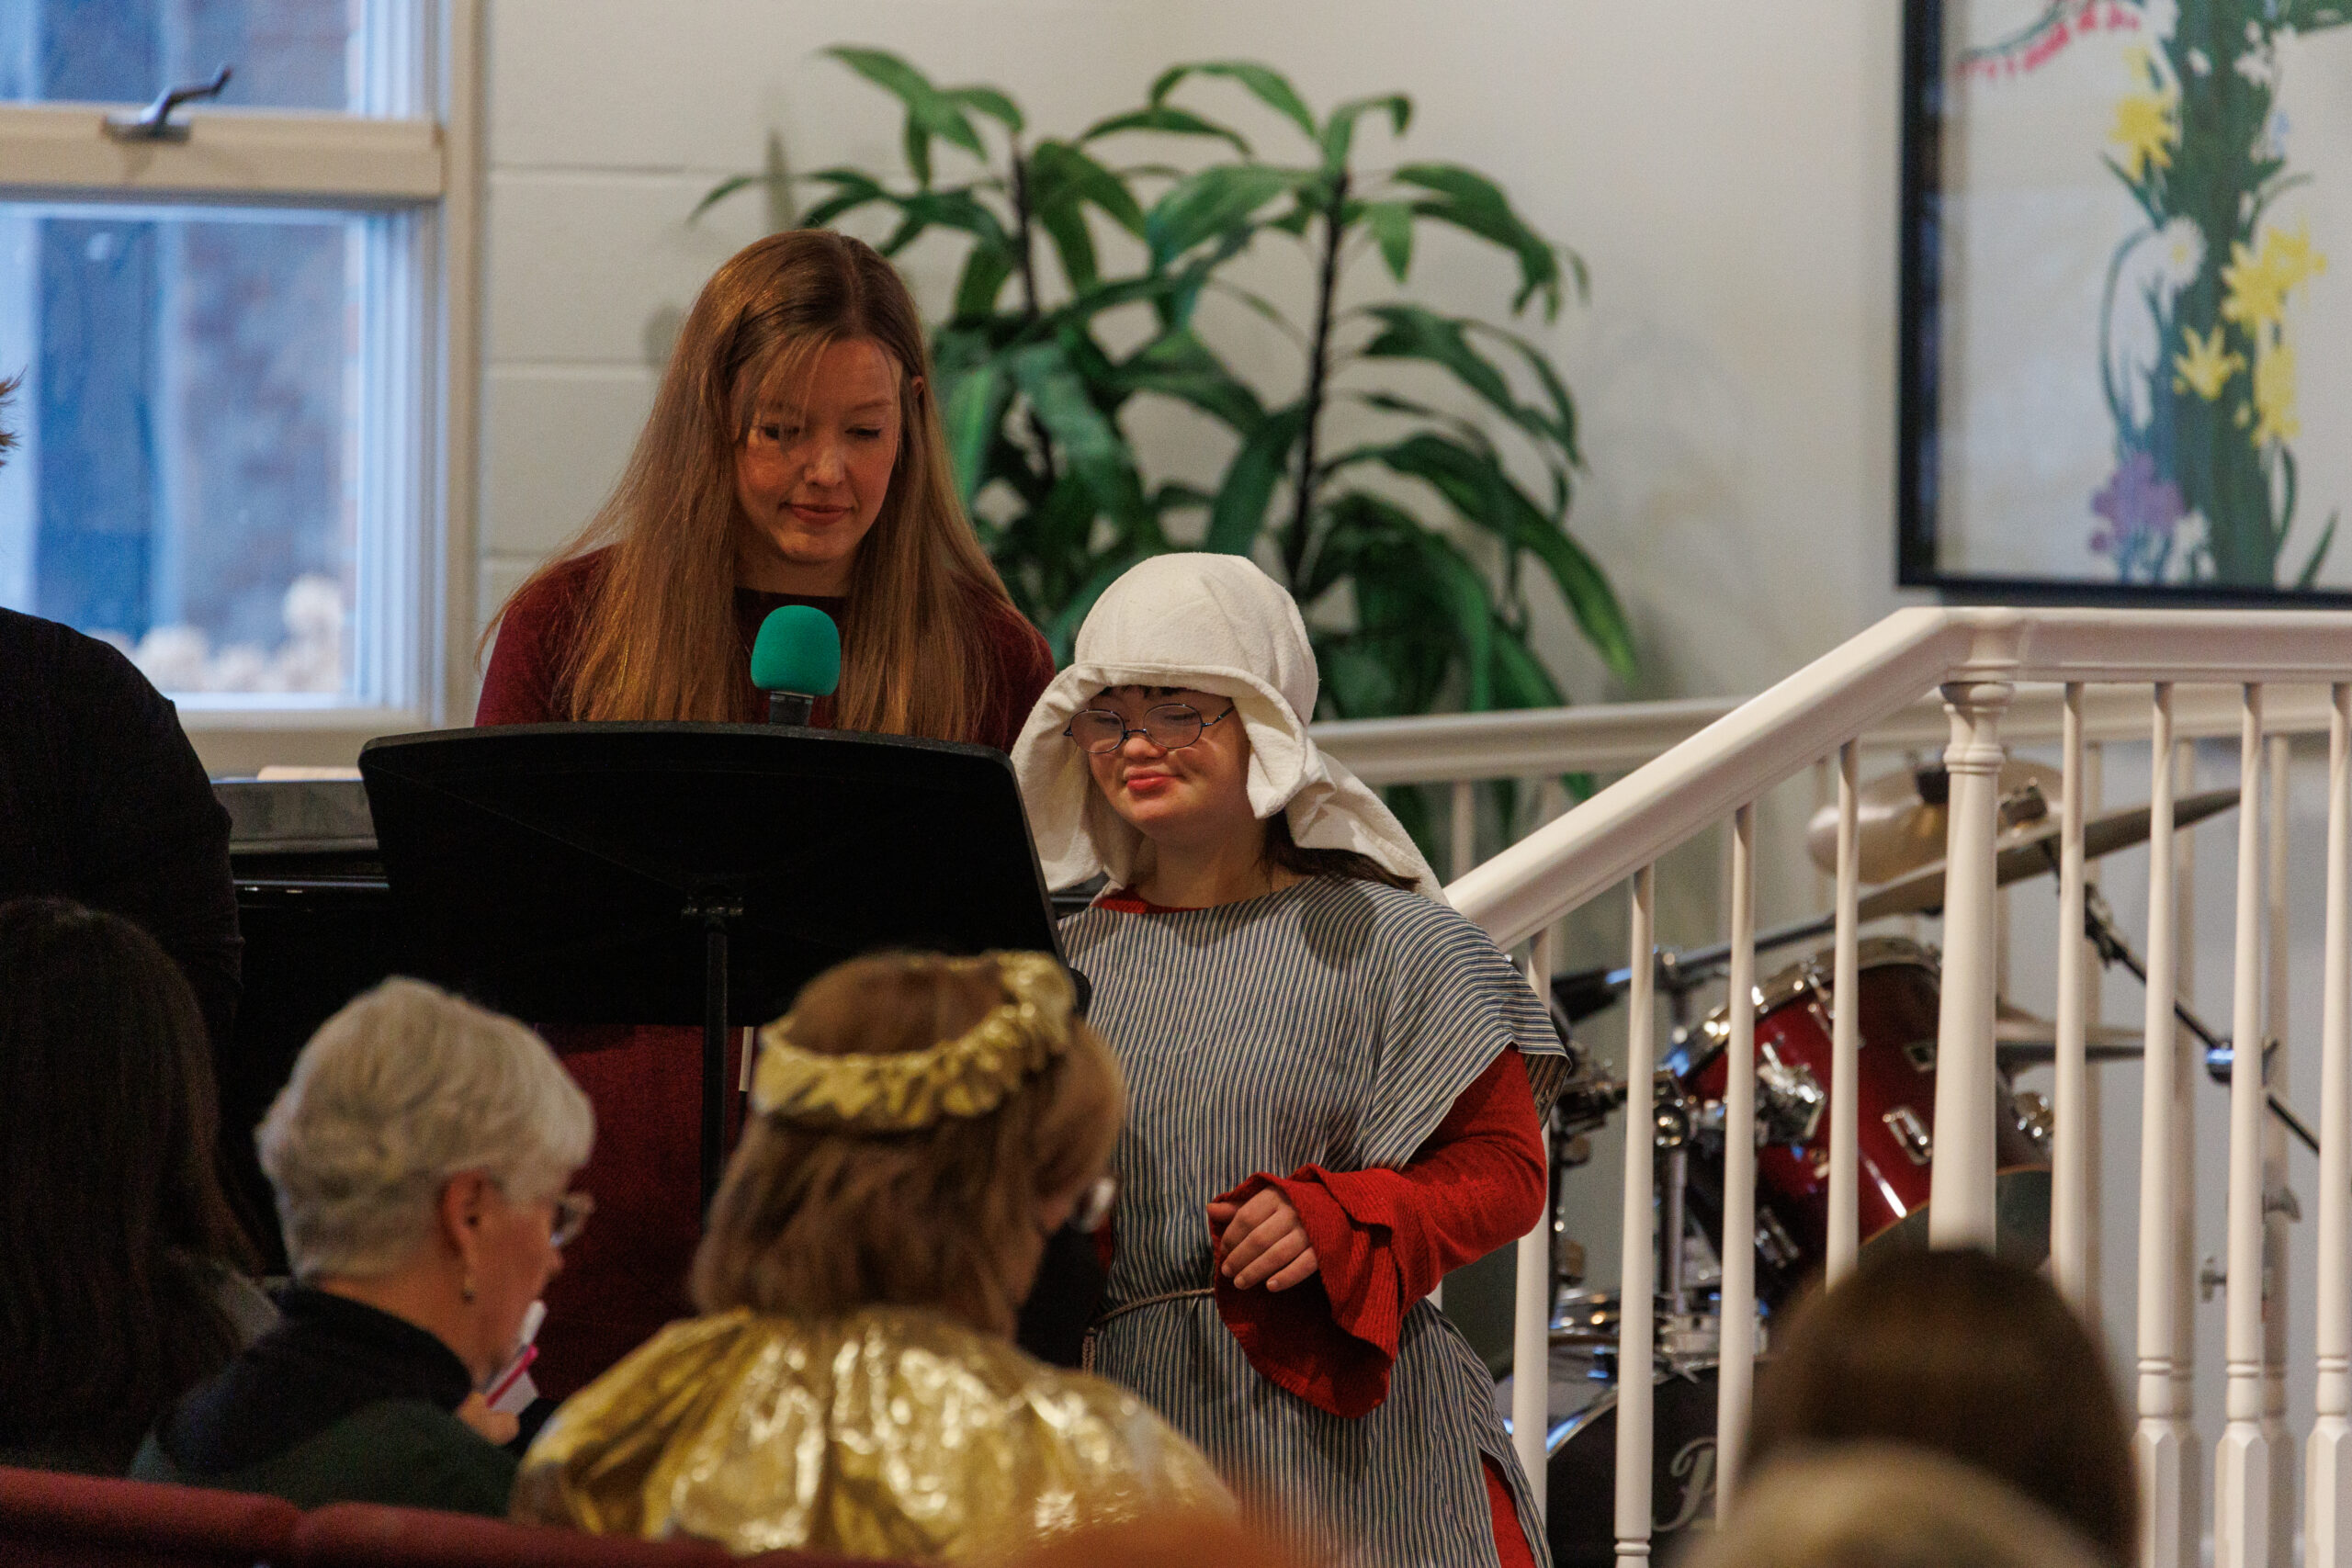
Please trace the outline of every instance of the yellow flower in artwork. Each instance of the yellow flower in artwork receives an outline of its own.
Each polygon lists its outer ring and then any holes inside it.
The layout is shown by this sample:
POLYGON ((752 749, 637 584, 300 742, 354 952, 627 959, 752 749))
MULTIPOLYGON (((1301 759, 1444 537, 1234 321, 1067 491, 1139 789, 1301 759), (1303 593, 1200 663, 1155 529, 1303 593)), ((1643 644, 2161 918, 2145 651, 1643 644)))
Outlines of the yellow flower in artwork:
POLYGON ((2260 353, 2253 375, 2254 405, 2257 416, 2250 440, 2257 448, 2272 441, 2290 441, 2300 434, 2300 423, 2296 413, 2293 354, 2284 344, 2276 344, 2260 353))
POLYGON ((2327 257, 2312 248, 2306 224, 2291 235, 2275 228, 2264 231, 2258 254, 2240 243, 2232 244, 2232 261, 2221 270, 2225 294, 2220 309, 2222 317, 2253 331, 2259 325, 2279 326, 2283 321, 2287 294, 2326 268, 2327 257))
POLYGON ((2327 256, 2312 249, 2306 220, 2292 236, 2274 228, 2265 231, 2263 238, 2263 254, 2279 276, 2285 288, 2293 288, 2326 270, 2327 256))
POLYGON ((2175 390, 2193 390, 2206 401, 2215 400, 2234 373, 2246 367, 2244 356, 2222 348, 2223 327, 2214 325, 2208 338, 2202 339, 2193 328, 2183 328, 2183 336, 2188 351, 2175 356, 2175 390))
POLYGON ((2171 151, 2179 139, 2175 116, 2177 95, 2168 90, 2128 95, 2118 102, 2110 141, 2121 149, 2121 165, 2128 180, 2139 182, 2147 165, 2168 169, 2172 164, 2171 151))
POLYGON ((2287 285, 2274 263, 2275 254, 2268 246, 2258 255, 2242 243, 2232 243, 2232 260, 2220 270, 2225 294, 2220 307, 2221 316, 2252 332, 2261 324, 2277 325, 2282 322, 2287 285))

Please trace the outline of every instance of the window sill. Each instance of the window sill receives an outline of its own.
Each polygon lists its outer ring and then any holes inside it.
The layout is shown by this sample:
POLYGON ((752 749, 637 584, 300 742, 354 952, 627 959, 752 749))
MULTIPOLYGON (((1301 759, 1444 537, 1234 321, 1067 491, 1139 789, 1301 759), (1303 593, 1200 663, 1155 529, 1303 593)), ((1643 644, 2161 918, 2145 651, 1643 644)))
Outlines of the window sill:
POLYGON ((295 706, 283 697, 243 699, 206 694, 175 698, 183 727, 210 777, 250 777, 266 765, 348 766, 355 764, 361 746, 368 739, 386 735, 411 733, 433 727, 425 715, 414 711, 339 705, 295 706))

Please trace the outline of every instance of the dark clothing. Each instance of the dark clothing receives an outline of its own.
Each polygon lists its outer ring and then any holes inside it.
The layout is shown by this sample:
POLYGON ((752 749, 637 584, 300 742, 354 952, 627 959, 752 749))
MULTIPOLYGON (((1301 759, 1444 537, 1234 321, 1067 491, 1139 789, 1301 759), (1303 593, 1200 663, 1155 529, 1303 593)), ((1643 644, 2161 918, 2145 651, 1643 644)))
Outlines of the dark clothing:
MULTIPOLYGON (((546 1292, 550 1316, 538 1337, 535 1381, 559 1399, 580 1388, 672 1319, 693 1314, 684 1282, 699 1236, 700 1029, 553 1024, 541 1031, 594 1103, 597 1121, 596 1145, 578 1183, 599 1200, 596 1221, 566 1253, 566 1267, 546 1292)), ((566 563, 513 605, 501 625, 475 720, 481 726, 555 722, 568 716, 560 686, 603 555, 597 551, 566 563)), ((1008 750, 1055 670, 1045 639, 1009 605, 989 630, 984 656, 996 661, 998 700, 977 727, 976 741, 1008 750)), ((834 598, 797 598, 738 587, 734 604, 743 648, 737 717, 747 723, 764 718, 765 698, 749 681, 749 652, 768 613, 786 604, 811 604, 842 622, 846 602, 834 598)), ((835 705, 829 697, 815 704, 811 725, 831 728, 835 705)), ((736 1082, 740 1032, 730 1035, 728 1079, 736 1082)))
POLYGON ((217 1053, 227 1044, 238 1001, 243 943, 228 858, 229 821, 170 704, 118 649, 55 623, 0 608, 0 901, 31 896, 61 897, 124 916, 145 930, 178 964, 192 987, 217 1053))
POLYGON ((343 1500, 430 1507, 503 1517, 515 1470, 513 1457, 458 1421, 454 1414, 472 1390, 471 1375, 456 1355, 433 1334, 375 1308, 334 1294, 297 1288, 280 1300, 285 1321, 168 1412, 132 1464, 132 1477, 277 1495, 307 1508, 343 1500))

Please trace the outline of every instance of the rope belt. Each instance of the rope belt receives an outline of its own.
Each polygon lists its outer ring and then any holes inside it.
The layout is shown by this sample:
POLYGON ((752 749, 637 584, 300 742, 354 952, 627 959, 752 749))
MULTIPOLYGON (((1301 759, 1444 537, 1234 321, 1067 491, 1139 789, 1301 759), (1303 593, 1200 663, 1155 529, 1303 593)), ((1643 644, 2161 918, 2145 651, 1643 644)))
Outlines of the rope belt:
POLYGON ((1110 1321, 1145 1307, 1186 1299, 1215 1296, 1213 1288, 1200 1287, 1165 1292, 1122 1304, 1099 1316, 1086 1330, 1081 1344, 1080 1371, 1091 1374, 1094 1367, 1096 1342, 1101 1330, 1110 1321))

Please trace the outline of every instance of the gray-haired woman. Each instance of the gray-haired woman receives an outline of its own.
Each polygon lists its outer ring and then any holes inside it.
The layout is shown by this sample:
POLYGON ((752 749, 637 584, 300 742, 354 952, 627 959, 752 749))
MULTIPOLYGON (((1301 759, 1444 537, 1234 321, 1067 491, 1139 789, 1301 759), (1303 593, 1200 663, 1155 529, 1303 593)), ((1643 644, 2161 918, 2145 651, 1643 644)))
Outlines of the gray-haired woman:
POLYGON ((262 1164, 273 1183, 297 1284, 280 1302, 286 1321, 165 1415, 132 1465, 133 1476, 279 1495, 306 1508, 334 1501, 364 1501, 503 1515, 514 1479, 514 1417, 489 1410, 479 1390, 513 1357, 528 1306, 560 1266, 559 1250, 586 1217, 587 1199, 565 1189, 590 1152, 594 1121, 586 1100, 539 1038, 524 1026, 413 980, 392 979, 345 1007, 312 1037, 257 1134, 262 1164))

